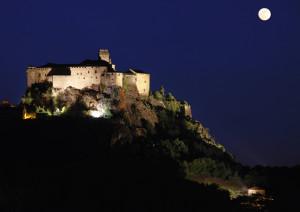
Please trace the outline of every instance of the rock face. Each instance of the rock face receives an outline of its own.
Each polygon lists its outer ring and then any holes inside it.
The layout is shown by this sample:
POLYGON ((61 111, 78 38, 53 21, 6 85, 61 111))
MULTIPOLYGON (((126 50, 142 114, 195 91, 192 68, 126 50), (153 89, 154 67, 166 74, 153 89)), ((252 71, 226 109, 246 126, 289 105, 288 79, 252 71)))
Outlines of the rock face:
MULTIPOLYGON (((136 87, 132 86, 123 87, 115 86, 104 87, 99 90, 89 89, 78 89, 70 87, 64 90, 58 92, 53 90, 50 84, 41 83, 43 84, 36 84, 27 90, 26 94, 22 100, 22 104, 27 114, 42 114, 48 116, 66 116, 77 117, 110 118, 116 121, 118 129, 116 134, 113 134, 112 143, 125 142, 131 142, 134 137, 146 137, 149 135, 158 133, 171 135, 173 138, 179 137, 184 133, 191 133, 198 139, 208 144, 216 147, 225 151, 224 147, 216 142, 209 132, 207 128, 203 127, 201 123, 192 119, 192 113, 191 106, 185 101, 178 101, 170 92, 166 95, 164 89, 155 92, 148 96, 140 96, 136 87)), ((39 117, 34 115, 31 117, 39 117)))
POLYGON ((184 102, 182 106, 182 109, 181 109, 183 113, 184 116, 192 118, 192 110, 191 105, 190 105, 186 102, 184 102))

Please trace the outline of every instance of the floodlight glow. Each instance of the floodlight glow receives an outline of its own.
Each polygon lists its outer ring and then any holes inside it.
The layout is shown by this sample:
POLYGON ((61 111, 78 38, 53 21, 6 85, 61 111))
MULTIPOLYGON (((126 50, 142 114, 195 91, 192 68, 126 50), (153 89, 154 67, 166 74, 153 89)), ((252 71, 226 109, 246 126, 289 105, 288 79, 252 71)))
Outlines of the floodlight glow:
POLYGON ((100 111, 94 110, 90 110, 89 113, 89 115, 93 117, 94 118, 98 118, 103 117, 103 113, 100 111))

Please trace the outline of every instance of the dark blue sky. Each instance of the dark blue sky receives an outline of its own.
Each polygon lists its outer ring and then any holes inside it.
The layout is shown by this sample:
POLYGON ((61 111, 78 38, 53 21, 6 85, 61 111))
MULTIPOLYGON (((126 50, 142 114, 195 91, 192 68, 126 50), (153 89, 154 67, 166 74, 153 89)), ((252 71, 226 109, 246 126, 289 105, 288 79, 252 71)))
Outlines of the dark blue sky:
POLYGON ((87 58, 96 59, 98 48, 110 48, 113 61, 119 69, 125 69, 130 67, 142 69, 151 73, 153 89, 163 85, 176 96, 192 103, 194 116, 208 127, 220 143, 224 144, 240 161, 249 164, 292 165, 300 163, 300 20, 300 0, 211 0, 207 1, 195 0, 153 0, 149 1, 139 0, 86 0, 82 1, 46 0, 12 0, 1 3, 0 12, 1 39, 0 64, 0 99, 8 99, 14 102, 18 102, 25 89, 25 71, 27 64, 40 65, 48 62, 67 63, 75 63, 87 58), (257 13, 262 6, 272 9, 272 19, 265 23, 258 20, 257 13))

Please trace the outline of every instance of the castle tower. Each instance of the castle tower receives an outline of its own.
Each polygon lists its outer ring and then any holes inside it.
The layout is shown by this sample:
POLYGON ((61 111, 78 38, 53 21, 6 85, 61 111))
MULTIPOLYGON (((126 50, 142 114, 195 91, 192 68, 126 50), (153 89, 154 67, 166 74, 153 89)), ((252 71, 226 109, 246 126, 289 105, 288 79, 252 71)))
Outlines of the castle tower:
POLYGON ((105 49, 100 49, 99 52, 99 59, 107 62, 111 64, 112 64, 112 62, 110 56, 109 50, 105 49))

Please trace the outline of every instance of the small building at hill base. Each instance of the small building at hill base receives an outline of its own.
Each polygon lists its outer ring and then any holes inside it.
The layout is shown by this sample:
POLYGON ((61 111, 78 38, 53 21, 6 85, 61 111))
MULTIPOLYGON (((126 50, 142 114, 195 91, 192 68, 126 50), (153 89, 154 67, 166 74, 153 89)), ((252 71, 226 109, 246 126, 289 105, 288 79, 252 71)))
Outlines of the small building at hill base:
POLYGON ((95 89, 103 87, 111 87, 115 86, 125 88, 135 87, 140 96, 148 96, 150 92, 150 74, 132 68, 125 72, 117 71, 115 66, 112 62, 109 51, 105 49, 99 49, 99 56, 98 60, 86 60, 78 64, 55 64, 51 63, 41 66, 35 67, 31 66, 27 68, 27 87, 31 87, 34 83, 51 82, 53 87, 53 88, 59 91, 71 87, 78 89, 90 88, 95 89))
POLYGON ((265 196, 266 194, 266 190, 263 188, 255 186, 255 187, 248 188, 248 196, 259 195, 265 196))

